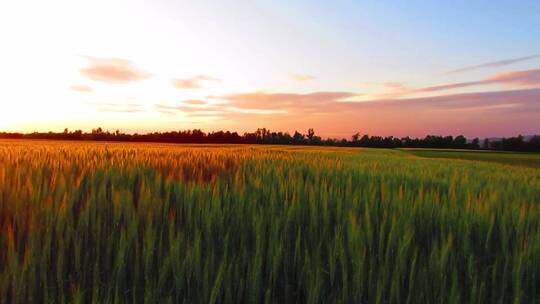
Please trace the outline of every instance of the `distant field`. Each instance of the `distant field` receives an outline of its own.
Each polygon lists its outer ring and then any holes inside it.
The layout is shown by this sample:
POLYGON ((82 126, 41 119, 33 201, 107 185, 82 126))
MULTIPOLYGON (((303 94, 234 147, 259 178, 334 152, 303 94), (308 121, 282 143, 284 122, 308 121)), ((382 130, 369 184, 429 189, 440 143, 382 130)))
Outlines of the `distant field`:
POLYGON ((540 168, 540 153, 505 152, 497 151, 472 151, 462 150, 440 149, 399 149, 402 151, 418 156, 428 158, 437 158, 456 159, 491 162, 499 163, 503 164, 521 166, 535 168, 540 168))
POLYGON ((532 303, 540 301, 540 170, 521 166, 507 166, 494 162, 457 160, 452 158, 514 159, 523 155, 467 152, 267 146, 139 144, 0 140, 0 303, 114 303, 119 302, 178 303, 532 303), (454 155, 447 160, 424 158, 430 155, 454 155))

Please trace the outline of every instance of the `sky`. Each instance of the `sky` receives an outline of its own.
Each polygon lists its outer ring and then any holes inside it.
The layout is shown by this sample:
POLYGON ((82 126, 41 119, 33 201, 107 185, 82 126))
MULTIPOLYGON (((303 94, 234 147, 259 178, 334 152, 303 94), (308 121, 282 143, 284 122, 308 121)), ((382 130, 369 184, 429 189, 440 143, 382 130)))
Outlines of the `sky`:
POLYGON ((158 0, 150 1, 55 0, 47 1, 7 0, 0 3, 0 131, 33 132, 101 128, 132 133, 185 129, 252 131, 263 127, 278 131, 305 131, 310 127, 324 137, 349 137, 355 133, 386 136, 465 135, 469 137, 509 136, 540 133, 540 1, 390 1, 249 1, 231 0, 209 1, 158 0))

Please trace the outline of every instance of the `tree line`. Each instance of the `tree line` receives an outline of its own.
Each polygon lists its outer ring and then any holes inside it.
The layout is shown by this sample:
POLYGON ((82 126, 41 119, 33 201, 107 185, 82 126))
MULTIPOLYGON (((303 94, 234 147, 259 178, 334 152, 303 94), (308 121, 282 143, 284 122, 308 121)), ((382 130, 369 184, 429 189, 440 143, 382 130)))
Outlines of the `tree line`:
POLYGON ((89 132, 84 132, 80 130, 70 131, 66 129, 62 132, 9 133, 5 132, 0 133, 0 138, 25 139, 72 140, 107 141, 138 142, 183 143, 234 144, 269 144, 292 145, 304 145, 358 147, 393 148, 435 148, 458 149, 477 149, 534 152, 540 152, 540 135, 536 135, 527 140, 522 135, 496 140, 474 138, 470 140, 461 135, 455 137, 449 136, 429 135, 423 138, 417 138, 405 137, 401 138, 390 136, 385 137, 364 135, 359 133, 354 134, 350 139, 323 138, 316 135, 314 130, 310 128, 306 134, 295 131, 292 135, 287 132, 279 132, 271 131, 265 128, 260 128, 253 132, 248 132, 241 134, 237 132, 224 131, 204 132, 199 129, 179 131, 126 134, 117 130, 113 132, 105 131, 100 127, 89 132))

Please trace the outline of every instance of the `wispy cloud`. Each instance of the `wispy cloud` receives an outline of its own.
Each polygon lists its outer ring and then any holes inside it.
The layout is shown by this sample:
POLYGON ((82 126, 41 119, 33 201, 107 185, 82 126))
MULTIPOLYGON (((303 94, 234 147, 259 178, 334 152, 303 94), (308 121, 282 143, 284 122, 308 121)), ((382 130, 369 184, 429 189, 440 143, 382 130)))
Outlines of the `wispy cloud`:
POLYGON ((530 70, 507 72, 496 74, 483 80, 477 81, 455 83, 414 89, 409 91, 410 93, 427 92, 431 92, 447 90, 459 88, 469 87, 483 85, 502 84, 511 85, 519 87, 535 86, 540 85, 540 69, 534 69, 530 70))
POLYGON ((426 97, 414 97, 399 99, 375 99, 364 101, 343 101, 357 95, 352 92, 315 92, 308 94, 284 93, 263 93, 257 92, 224 96, 220 97, 228 103, 217 106, 226 109, 218 116, 220 126, 231 125, 249 129, 263 126, 273 129, 305 129, 312 127, 318 130, 324 130, 324 136, 350 136, 352 130, 373 134, 407 136, 422 136, 426 134, 463 134, 473 136, 479 136, 512 134, 516 132, 538 132, 538 125, 534 119, 540 115, 540 88, 528 89, 454 94, 426 97), (262 113, 249 113, 254 109, 264 109, 262 113))
POLYGON ((408 88, 408 87, 405 83, 399 82, 394 82, 363 82, 362 85, 369 87, 382 88, 390 90, 400 90, 408 88))
POLYGON ((481 80, 444 84, 417 88, 411 87, 407 87, 398 83, 394 86, 383 86, 388 89, 384 93, 375 95, 375 98, 399 98, 412 95, 426 93, 432 93, 444 91, 471 87, 493 85, 504 85, 517 88, 524 87, 529 87, 534 88, 540 86, 540 69, 533 69, 529 70, 505 72, 496 74, 481 80))
POLYGON ((419 88, 414 89, 414 88, 409 89, 402 92, 403 94, 420 93, 435 92, 449 90, 462 88, 475 86, 492 84, 492 82, 489 82, 485 80, 484 80, 479 81, 464 82, 445 84, 441 85, 431 86, 419 88))
POLYGON ((469 71, 486 68, 490 68, 501 67, 505 66, 524 61, 535 59, 540 57, 540 54, 535 54, 533 55, 516 58, 497 61, 491 62, 460 68, 446 72, 445 74, 451 74, 469 71))
POLYGON ((70 86, 70 89, 74 91, 88 93, 86 92, 91 92, 94 90, 91 87, 83 85, 74 85, 70 86))
POLYGON ((205 101, 199 100, 185 100, 184 103, 194 105, 201 105, 208 104, 205 101))
POLYGON ((519 86, 535 86, 540 85, 540 69, 533 69, 531 70, 517 71, 500 73, 493 76, 487 79, 486 82, 495 83, 502 83, 514 85, 519 86))
POLYGON ((206 81, 219 81, 221 80, 207 75, 198 75, 191 78, 181 79, 173 79, 172 82, 173 86, 180 89, 197 89, 202 87, 201 82, 206 81))
POLYGON ((89 102, 86 104, 98 106, 118 107, 128 107, 132 108, 141 107, 145 106, 143 104, 131 103, 125 103, 107 102, 89 102))
POLYGON ((254 92, 253 93, 235 94, 227 95, 219 97, 212 97, 228 101, 231 106, 257 110, 277 110, 294 111, 299 109, 312 112, 326 111, 326 106, 339 102, 342 100, 357 96, 358 94, 347 92, 316 92, 307 94, 289 93, 276 93, 254 92))
POLYGON ((113 113, 136 113, 145 112, 144 105, 140 104, 126 103, 98 102, 94 103, 86 103, 96 107, 97 112, 108 113, 106 112, 113 113))
POLYGON ((201 111, 212 110, 216 108, 213 106, 195 107, 183 105, 176 105, 160 104, 156 104, 155 107, 162 110, 169 110, 187 112, 192 112, 201 111))
POLYGON ((365 82, 361 85, 373 89, 378 89, 378 90, 382 89, 384 93, 379 93, 373 96, 380 98, 394 98, 402 96, 410 92, 411 88, 404 83, 400 82, 365 82))
POLYGON ((399 90, 398 91, 406 89, 407 87, 404 83, 398 82, 386 82, 381 84, 384 88, 395 90, 399 90))
POLYGON ((154 105, 157 111, 164 114, 172 115, 178 113, 182 113, 189 117, 212 117, 220 115, 231 109, 226 109, 219 106, 207 104, 199 104, 195 105, 187 103, 178 105, 162 104, 158 104, 154 105))
POLYGON ((499 108, 503 105, 514 107, 520 107, 528 109, 536 109, 540 102, 538 98, 540 98, 540 89, 526 89, 522 90, 497 91, 491 92, 467 93, 428 97, 411 98, 396 100, 373 100, 355 105, 361 107, 401 108, 456 110, 472 109, 480 107, 488 107, 499 108))
POLYGON ((157 112, 162 114, 165 115, 172 116, 177 114, 177 113, 173 111, 163 110, 157 109, 157 112))
POLYGON ((293 74, 289 75, 291 79, 298 81, 310 81, 315 80, 318 78, 316 77, 311 75, 303 74, 293 74))
POLYGON ((141 109, 123 108, 98 108, 97 110, 98 112, 107 113, 140 113, 145 111, 141 109))
POLYGON ((135 81, 146 79, 152 76, 148 73, 137 68, 128 60, 116 58, 98 58, 86 57, 89 61, 88 66, 80 70, 81 74, 92 80, 113 84, 123 84, 135 81))
POLYGON ((357 94, 344 92, 317 92, 309 94, 277 93, 272 94, 258 93, 251 93, 223 96, 231 105, 243 109, 262 109, 269 110, 292 109, 298 114, 343 112, 353 113, 359 111, 371 109, 388 110, 402 110, 415 108, 420 110, 433 109, 442 109, 447 110, 485 108, 525 107, 529 109, 536 109, 540 102, 540 88, 532 89, 503 91, 472 93, 453 94, 440 96, 397 99, 376 99, 365 101, 340 101, 344 98, 353 96, 357 94))

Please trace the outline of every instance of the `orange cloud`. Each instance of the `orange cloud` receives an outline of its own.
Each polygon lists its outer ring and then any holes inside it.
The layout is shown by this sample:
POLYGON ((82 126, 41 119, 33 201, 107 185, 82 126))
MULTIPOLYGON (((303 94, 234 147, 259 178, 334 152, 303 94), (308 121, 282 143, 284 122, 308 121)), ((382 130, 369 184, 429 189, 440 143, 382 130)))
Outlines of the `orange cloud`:
POLYGON ((184 103, 194 105, 202 105, 206 104, 206 102, 201 100, 185 100, 184 103))
POLYGON ((198 75, 196 76, 191 78, 183 79, 173 79, 172 82, 173 86, 180 89, 197 89, 202 87, 201 82, 206 81, 220 81, 220 79, 205 75, 198 75))
POLYGON ((318 78, 316 77, 311 75, 301 74, 292 74, 291 73, 290 78, 297 81, 308 81, 315 80, 318 78))
POLYGON ((92 80, 115 84, 123 84, 148 78, 152 75, 144 71, 137 69, 130 61, 122 59, 113 58, 109 59, 99 58, 88 58, 90 61, 89 65, 81 70, 81 74, 92 80))
POLYGON ((197 107, 188 106, 182 105, 172 105, 160 104, 156 104, 155 107, 161 110, 170 110, 186 112, 193 112, 203 110, 213 109, 214 107, 213 106, 197 107))
POLYGON ((70 89, 74 91, 81 92, 90 92, 94 90, 91 87, 82 85, 73 85, 69 87, 71 88, 70 89))

